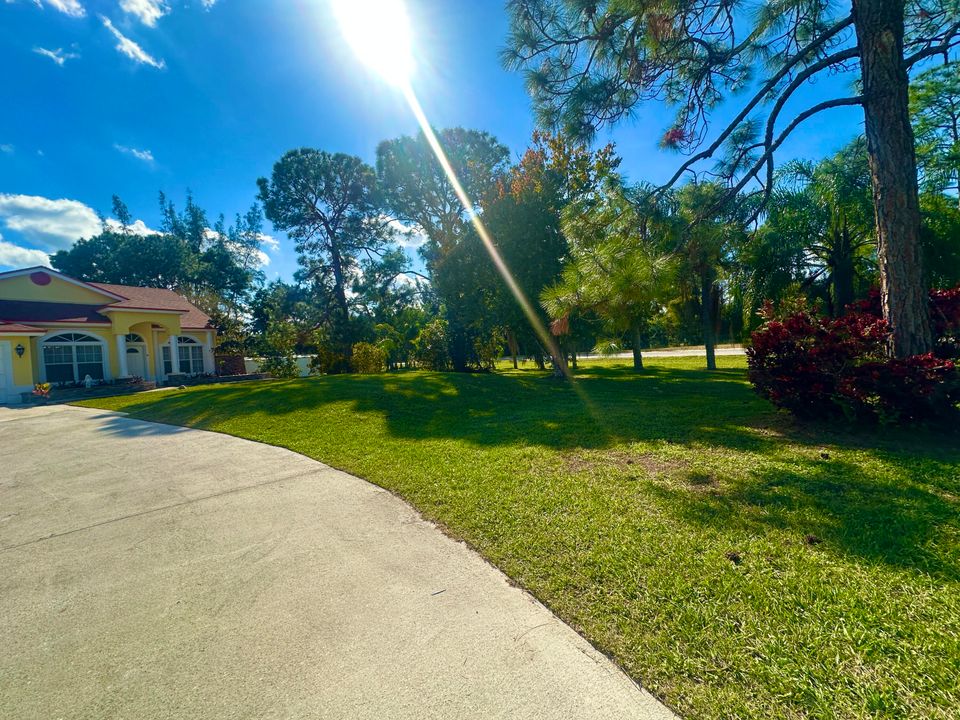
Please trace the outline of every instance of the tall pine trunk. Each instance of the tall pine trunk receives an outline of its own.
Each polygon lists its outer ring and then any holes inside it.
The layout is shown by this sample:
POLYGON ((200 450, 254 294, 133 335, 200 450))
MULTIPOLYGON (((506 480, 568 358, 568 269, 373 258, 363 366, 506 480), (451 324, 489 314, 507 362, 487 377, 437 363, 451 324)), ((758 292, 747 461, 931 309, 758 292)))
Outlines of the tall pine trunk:
POLYGON ((713 276, 712 269, 708 267, 701 271, 701 314, 703 341, 705 346, 707 370, 716 370, 713 301, 713 276))
POLYGON ((631 327, 633 351, 633 368, 634 372, 641 372, 643 369, 643 362, 641 348, 642 335, 640 323, 634 323, 631 327))
POLYGON ((930 351, 933 345, 929 321, 927 295, 922 278, 920 251, 920 216, 914 138, 908 109, 908 78, 903 53, 905 2, 901 0, 853 0, 853 17, 861 55, 866 140, 871 171, 878 238, 878 253, 883 314, 891 326, 892 334, 889 351, 896 358, 930 351))
POLYGON ((519 348, 515 333, 509 327, 506 331, 506 340, 512 357, 513 369, 518 369, 518 356, 519 348))
POLYGON ((334 276, 334 294, 339 316, 336 341, 340 342, 344 355, 352 357, 352 347, 348 333, 349 325, 349 306, 345 286, 346 279, 343 267, 342 257, 335 242, 330 247, 331 264, 334 276))
POLYGON ((853 239, 847 226, 844 222, 840 227, 834 229, 835 235, 833 241, 834 251, 830 282, 833 290, 832 301, 832 315, 836 317, 842 316, 847 306, 854 301, 855 260, 854 256, 853 239))

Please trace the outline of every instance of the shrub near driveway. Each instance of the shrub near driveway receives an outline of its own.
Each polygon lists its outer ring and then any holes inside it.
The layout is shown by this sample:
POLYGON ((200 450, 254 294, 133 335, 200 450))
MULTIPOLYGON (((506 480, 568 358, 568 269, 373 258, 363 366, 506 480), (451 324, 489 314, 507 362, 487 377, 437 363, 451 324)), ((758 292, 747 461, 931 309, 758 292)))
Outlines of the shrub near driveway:
POLYGON ((930 292, 930 309, 936 342, 936 352, 902 359, 889 359, 884 352, 890 335, 888 323, 881 317, 878 292, 873 293, 870 299, 850 306, 846 314, 837 319, 821 317, 815 312, 803 310, 777 320, 769 303, 764 308, 765 324, 752 334, 752 346, 747 351, 750 379, 761 396, 803 418, 822 419, 843 413, 852 419, 888 422, 938 421, 955 422, 960 418, 960 375, 955 362, 960 357, 957 342, 960 337, 960 287, 952 290, 930 292))
POLYGON ((690 718, 956 718, 960 700, 960 448, 957 437, 891 428, 879 433, 850 434, 841 427, 800 426, 751 392, 741 357, 718 357, 721 371, 699 371, 703 358, 651 358, 640 376, 623 365, 582 362, 576 390, 535 370, 480 375, 416 372, 274 381, 102 400, 87 404, 129 412, 137 417, 211 429, 291 448, 390 488, 480 551, 679 712, 690 718))

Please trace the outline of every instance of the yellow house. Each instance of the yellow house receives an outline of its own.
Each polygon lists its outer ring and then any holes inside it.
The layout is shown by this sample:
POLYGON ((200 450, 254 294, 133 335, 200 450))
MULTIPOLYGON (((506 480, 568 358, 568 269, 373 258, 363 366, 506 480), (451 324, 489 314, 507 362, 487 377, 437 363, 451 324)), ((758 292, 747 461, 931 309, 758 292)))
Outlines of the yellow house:
POLYGON ((209 317, 181 296, 170 290, 84 282, 47 268, 35 267, 0 273, 0 403, 16 403, 39 382, 56 385, 83 384, 88 376, 94 382, 136 377, 163 383, 175 376, 213 373, 215 331, 209 317))

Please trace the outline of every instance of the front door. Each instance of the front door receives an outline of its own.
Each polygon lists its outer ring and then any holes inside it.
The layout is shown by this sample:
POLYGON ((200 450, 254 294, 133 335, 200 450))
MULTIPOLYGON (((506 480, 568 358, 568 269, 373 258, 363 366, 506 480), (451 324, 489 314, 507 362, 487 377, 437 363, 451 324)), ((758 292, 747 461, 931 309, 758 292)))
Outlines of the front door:
POLYGON ((146 377, 146 367, 145 349, 141 346, 128 346, 127 351, 127 367, 128 373, 132 376, 142 378, 146 377))

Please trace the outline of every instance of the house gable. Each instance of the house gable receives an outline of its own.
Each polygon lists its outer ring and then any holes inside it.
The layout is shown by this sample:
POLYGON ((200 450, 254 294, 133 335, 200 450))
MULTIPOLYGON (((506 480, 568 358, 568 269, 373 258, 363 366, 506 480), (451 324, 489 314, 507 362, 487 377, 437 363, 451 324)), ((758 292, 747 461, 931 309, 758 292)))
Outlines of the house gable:
POLYGON ((4 273, 0 273, 0 299, 8 300, 102 306, 117 302, 120 298, 115 294, 82 282, 45 268, 30 268, 28 269, 4 273))

